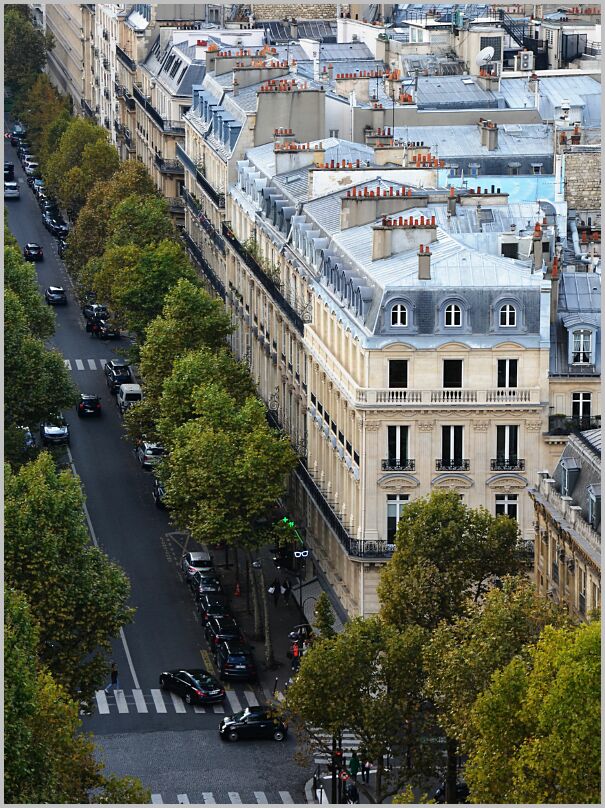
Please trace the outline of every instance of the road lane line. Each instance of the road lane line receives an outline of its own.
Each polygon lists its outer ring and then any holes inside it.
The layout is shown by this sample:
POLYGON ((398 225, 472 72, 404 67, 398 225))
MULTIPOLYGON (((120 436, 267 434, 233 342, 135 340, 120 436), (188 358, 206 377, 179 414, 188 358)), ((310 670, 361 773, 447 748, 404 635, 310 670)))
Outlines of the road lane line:
POLYGON ((176 713, 186 713, 186 708, 184 703, 182 699, 174 693, 170 691, 170 696, 174 706, 176 713))
POLYGON ((98 690, 95 694, 97 704, 98 712, 101 714, 109 714, 110 711, 105 692, 102 690, 98 690))
POLYGON ((201 706, 194 705, 194 712, 199 714, 200 713, 204 713, 206 712, 206 708, 201 706))
POLYGON ((225 712, 224 707, 222 704, 214 704, 213 707, 213 712, 216 713, 224 713, 225 712))
POLYGON ((226 691, 226 695, 231 707, 234 712, 238 712, 242 710, 241 704, 234 691, 226 691))
POLYGON ((95 370, 97 369, 95 360, 93 359, 89 359, 87 360, 89 367, 90 370, 95 370))
POLYGON ((120 713, 129 713, 129 709, 125 698, 124 691, 120 689, 113 691, 119 714, 120 713))
POLYGON ((163 804, 162 794, 151 794, 151 800, 152 804, 163 804))
POLYGON ((205 804, 216 804, 216 802, 213 796, 213 792, 203 792, 202 795, 203 800, 205 804))
POLYGON ((254 791, 254 796, 258 804, 264 805, 268 805, 269 804, 267 800, 265 792, 259 791, 254 791))
POLYGON ((84 370, 84 365, 81 359, 76 359, 75 362, 77 370, 81 371, 84 370))
POLYGON ((249 705, 253 707, 259 706, 259 704, 254 693, 251 689, 245 689, 244 693, 249 705))
POLYGON ((190 804, 190 801, 187 794, 177 794, 177 800, 179 804, 190 804))
POLYGON ((293 799, 288 791, 279 791, 278 793, 284 804, 294 804, 294 800, 293 799))
POLYGON ((64 364, 65 368, 69 371, 72 369, 70 360, 64 360, 64 364))
POLYGON ((157 713, 167 713, 167 709, 165 704, 163 698, 161 691, 157 689, 151 689, 151 693, 157 713))
POLYGON ((228 796, 231 803, 234 804, 242 804, 242 800, 238 792, 228 792, 228 796))
POLYGON ((134 699, 137 710, 140 713, 147 713, 148 709, 142 692, 140 689, 136 689, 132 691, 133 693, 134 699))

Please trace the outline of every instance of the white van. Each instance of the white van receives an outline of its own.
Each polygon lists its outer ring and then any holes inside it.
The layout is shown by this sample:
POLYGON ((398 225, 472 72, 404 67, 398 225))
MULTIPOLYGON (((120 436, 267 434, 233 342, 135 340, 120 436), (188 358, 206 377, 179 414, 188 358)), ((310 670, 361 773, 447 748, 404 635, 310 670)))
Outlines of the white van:
POLYGON ((121 384, 118 390, 116 398, 116 403, 119 409, 122 414, 131 406, 143 400, 143 394, 141 386, 138 384, 121 384))

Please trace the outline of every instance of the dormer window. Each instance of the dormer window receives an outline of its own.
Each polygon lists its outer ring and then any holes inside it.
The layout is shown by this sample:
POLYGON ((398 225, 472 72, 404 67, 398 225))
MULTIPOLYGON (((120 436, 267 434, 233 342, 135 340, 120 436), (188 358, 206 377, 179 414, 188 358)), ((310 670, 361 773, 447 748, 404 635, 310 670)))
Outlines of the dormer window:
POLYGON ((408 323, 408 315, 406 306, 402 304, 395 304, 391 310, 391 325, 394 326, 405 327, 408 323))
POLYGON ((517 315, 516 308, 512 305, 507 303, 500 308, 499 321, 501 327, 515 327, 517 323, 517 315))
POLYGON ((572 361, 573 364, 593 364, 592 353, 592 332, 587 329, 580 329, 573 332, 572 336, 573 340, 572 361))
POLYGON ((461 327, 462 323, 462 311, 459 305, 452 303, 446 306, 444 314, 444 321, 445 327, 461 327))

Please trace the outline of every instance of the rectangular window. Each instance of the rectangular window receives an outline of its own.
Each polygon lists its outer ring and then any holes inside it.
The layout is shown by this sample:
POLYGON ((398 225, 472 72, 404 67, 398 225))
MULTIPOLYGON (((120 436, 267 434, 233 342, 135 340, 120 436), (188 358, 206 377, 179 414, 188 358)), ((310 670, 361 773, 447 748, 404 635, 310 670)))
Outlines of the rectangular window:
POLYGON ((572 360, 573 364, 592 364, 592 332, 585 329, 581 329, 573 332, 573 349, 572 360))
POLYGON ((316 402, 316 397, 312 392, 311 394, 311 401, 312 405, 316 406, 317 400, 316 402))
POLYGON ((555 548, 555 554, 552 559, 552 579, 557 585, 559 582, 559 573, 558 552, 559 552, 557 548, 555 548))
POLYGON ((388 446, 387 446, 389 466, 408 460, 408 444, 409 426, 388 426, 387 430, 388 436, 388 446))
POLYGON ((330 423, 330 416, 327 410, 324 410, 324 415, 323 413, 324 421, 329 427, 330 423))
POLYGON ((498 463, 516 464, 518 459, 518 434, 519 428, 515 425, 499 425, 497 428, 497 445, 496 452, 498 463))
POLYGON ((518 359, 499 359, 497 363, 497 384, 498 388, 517 388, 517 383, 518 359))
POLYGON ((389 360, 389 388, 407 388, 408 378, 408 360, 389 360))
POLYGON ((442 462, 445 468, 449 466, 462 464, 463 454, 463 426, 451 426, 442 426, 442 462))
POLYGON ((600 493, 597 494, 594 490, 594 487, 589 487, 588 504, 588 520, 591 526, 596 530, 599 528, 600 520, 600 512, 601 500, 600 493))
POLYGON ((516 520, 518 519, 518 495, 506 494, 496 494, 495 499, 495 515, 504 515, 516 520))
POLYGON ((576 392, 572 394, 572 417, 579 419, 590 419, 591 415, 591 393, 587 392, 576 392))
POLYGON ((352 451, 352 446, 350 442, 348 441, 346 441, 345 447, 348 454, 351 455, 352 451))
POLYGON ((456 360, 444 360, 443 365, 443 388, 461 388, 462 386, 463 360, 454 359, 456 360))
POLYGON ((317 406, 318 413, 321 415, 323 414, 323 407, 322 403, 318 401, 317 406))
POLYGON ((329 132, 329 137, 338 138, 339 136, 339 129, 330 129, 329 132))
POLYGON ((409 495, 389 494, 387 497, 387 542, 391 544, 395 542, 397 527, 405 506, 409 500, 409 495))
POLYGON ((586 602, 587 580, 587 574, 585 569, 579 569, 578 596, 578 609, 581 614, 586 614, 586 602))
POLYGON ((354 451, 353 454, 353 459, 355 464, 358 465, 359 465, 359 456, 358 452, 354 451))
POLYGON ((344 435, 343 433, 339 431, 338 434, 338 440, 341 445, 344 445, 344 435))

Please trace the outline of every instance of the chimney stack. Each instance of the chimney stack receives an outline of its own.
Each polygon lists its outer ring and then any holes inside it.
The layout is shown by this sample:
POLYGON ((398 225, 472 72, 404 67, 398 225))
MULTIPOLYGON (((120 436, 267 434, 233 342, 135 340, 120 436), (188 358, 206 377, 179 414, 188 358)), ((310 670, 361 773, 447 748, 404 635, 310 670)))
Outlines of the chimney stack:
POLYGON ((421 244, 420 243, 418 253, 418 280, 430 280, 431 278, 430 267, 431 255, 429 246, 421 244))
POLYGON ((450 185, 450 190, 447 205, 447 209, 448 213, 452 216, 456 216, 457 214, 456 209, 457 211, 457 199, 454 187, 450 185))
POLYGON ((551 294, 550 321, 552 325, 556 322, 558 303, 559 281, 558 260, 558 256, 555 256, 553 260, 551 272, 551 294))
POLYGON ((498 145, 498 129, 497 124, 489 120, 482 118, 479 119, 479 124, 481 135, 481 145, 487 147, 488 151, 494 151, 498 145))
POLYGON ((532 239, 532 248, 534 259, 534 267, 536 271, 540 271, 542 267, 543 261, 542 229, 540 223, 536 222, 532 239))

